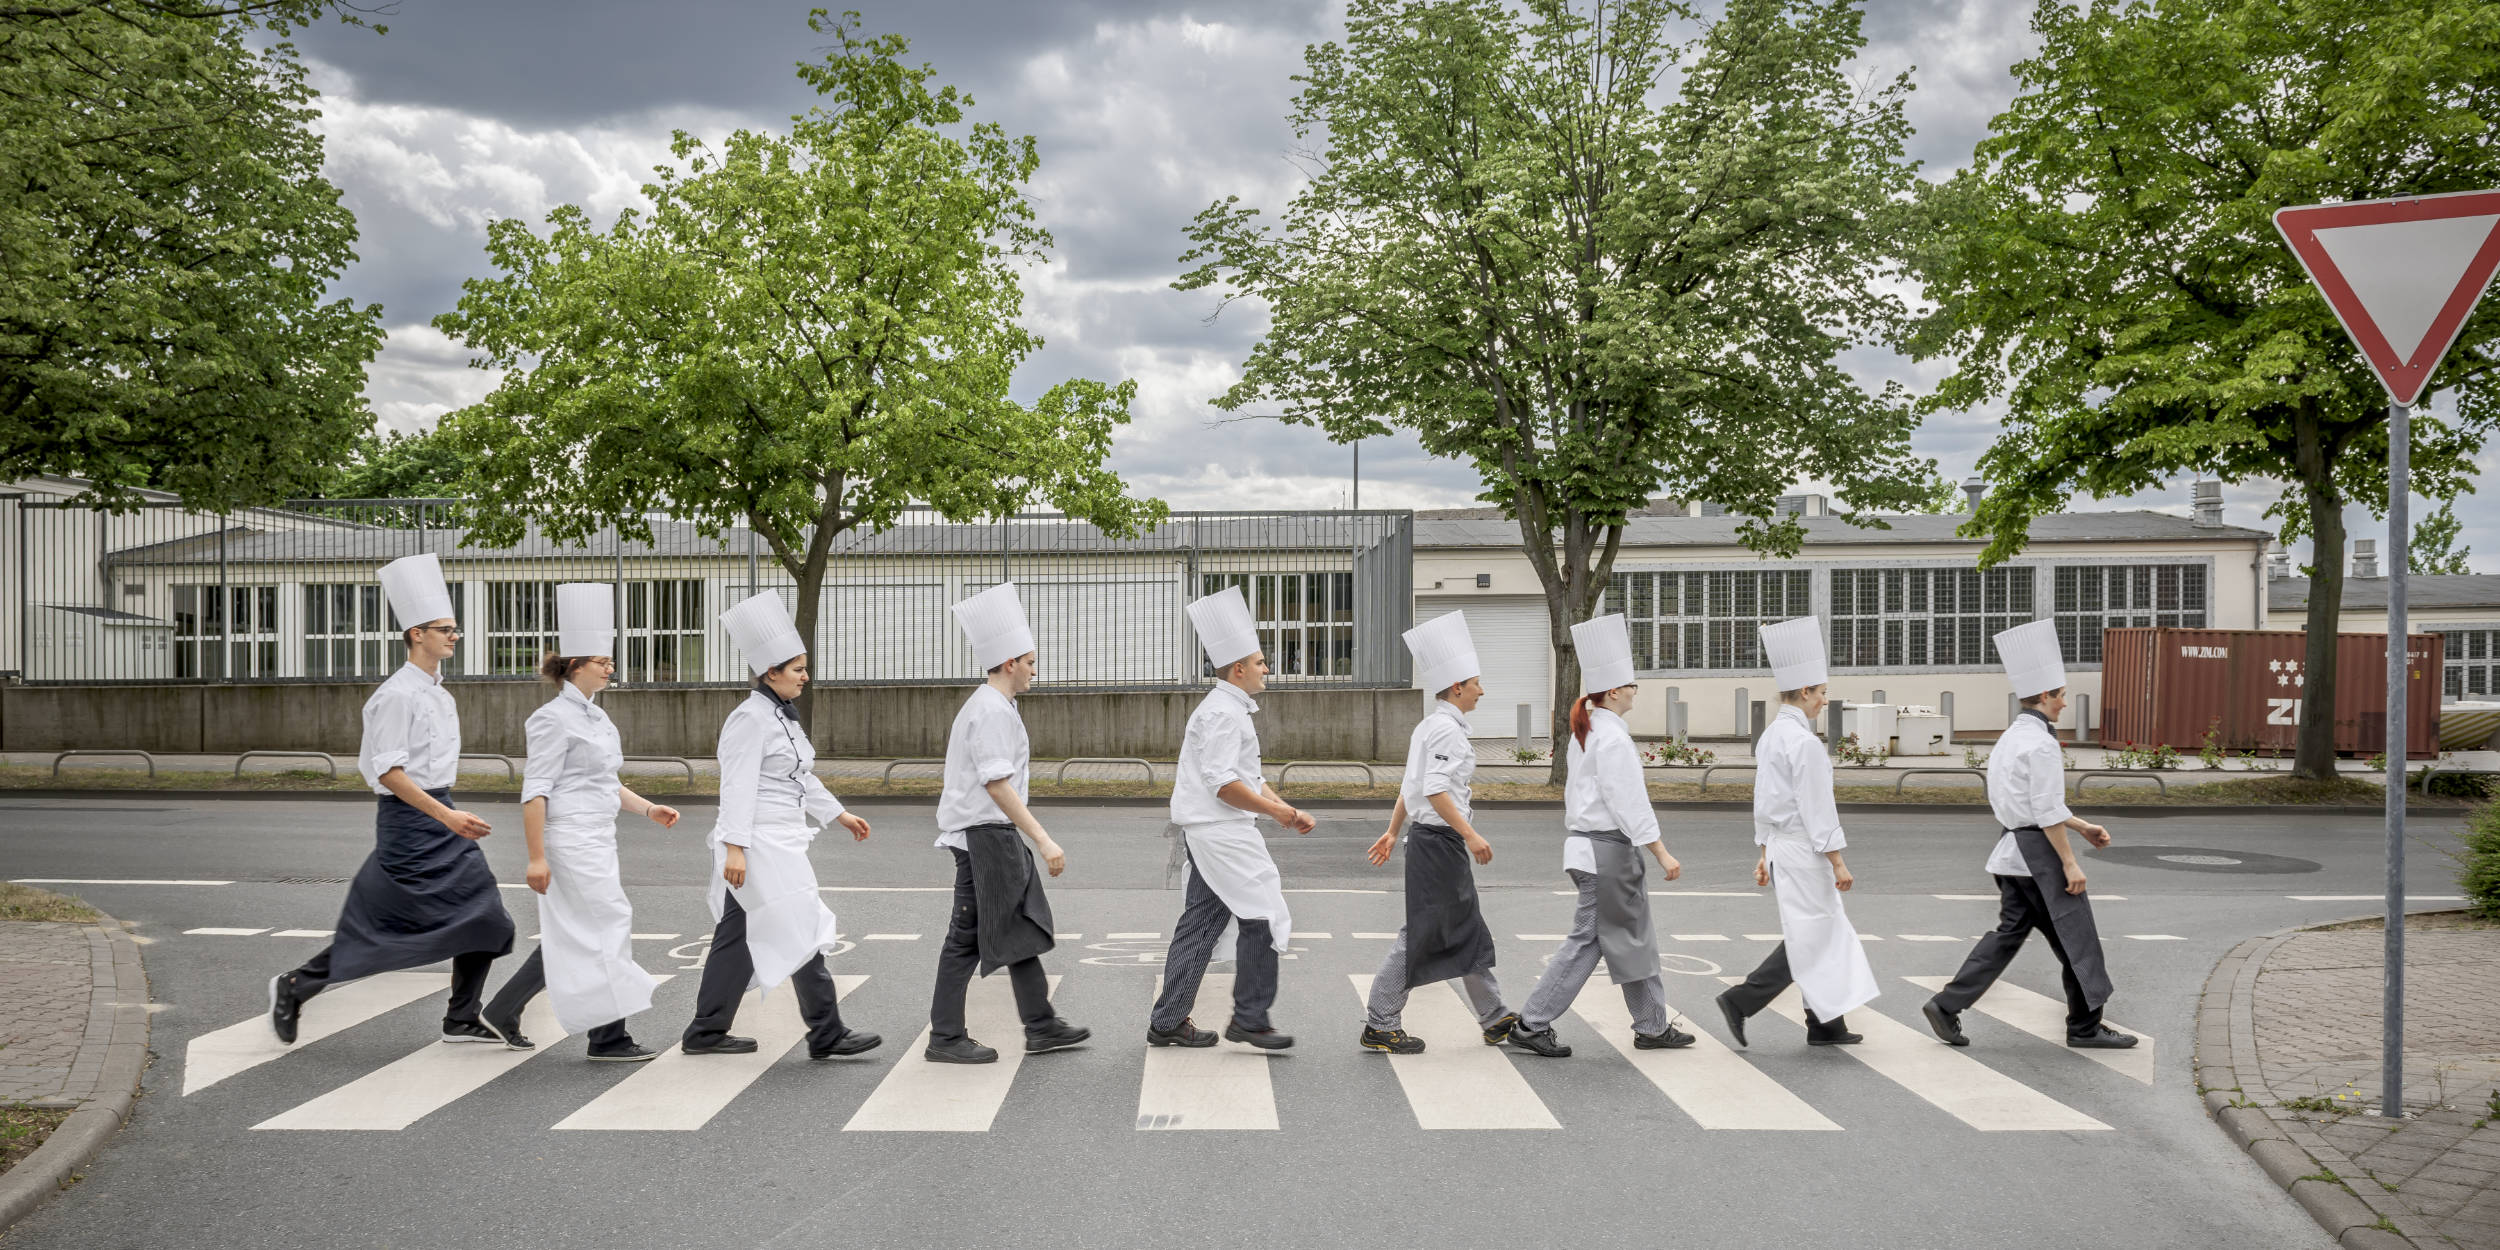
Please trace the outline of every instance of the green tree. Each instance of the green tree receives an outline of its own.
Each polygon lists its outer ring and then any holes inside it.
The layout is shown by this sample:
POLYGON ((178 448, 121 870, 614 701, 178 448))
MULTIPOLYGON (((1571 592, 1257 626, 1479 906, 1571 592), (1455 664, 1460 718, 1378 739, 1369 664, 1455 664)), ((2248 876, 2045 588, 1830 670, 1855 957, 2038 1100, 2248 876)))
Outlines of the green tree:
POLYGON ((1920 514, 1939 515, 1958 514, 1970 506, 1968 498, 1961 485, 1940 473, 1931 472, 1919 491, 1918 497, 1909 505, 1909 511, 1920 514))
MULTIPOLYGON (((1989 539, 1988 563, 2020 552, 2032 517, 2061 508, 2073 494, 2123 495, 2186 473, 2291 484, 2269 515, 2300 520, 2315 538, 2297 773, 2330 776, 2347 500, 2385 508, 2386 397, 2270 223, 2280 206, 2487 187, 2500 182, 2500 7, 2471 0, 2095 0, 2080 7, 2042 0, 2033 19, 2041 51, 2014 68, 2021 92, 1979 146, 1971 167, 1931 196, 1938 222, 1920 266, 1936 311, 1914 350, 1960 358, 1929 403, 1957 409, 2005 396, 2005 428, 1979 466, 1993 484, 1970 528, 1989 539)), ((2453 420, 2416 410, 2412 461, 2416 492, 2445 499, 2461 488, 2500 407, 2500 303, 2486 301, 2432 385, 2457 396, 2453 420)))
POLYGON ((660 506, 713 534, 736 522, 750 525, 799 587, 794 622, 812 640, 833 541, 849 531, 887 529, 916 501, 954 519, 1008 515, 1037 498, 1122 534, 1161 518, 1161 503, 1132 499, 1103 463, 1134 393, 1134 382, 1060 381, 1029 406, 1009 398, 1011 373, 1043 340, 1022 326, 1018 266, 1039 261, 1049 243, 1023 187, 1038 166, 1034 143, 986 121, 954 133, 971 101, 951 86, 932 90, 932 68, 904 66, 902 37, 856 35, 856 14, 834 21, 817 11, 809 28, 834 40, 823 60, 798 71, 825 99, 782 134, 737 130, 718 151, 680 131, 672 148, 685 169, 662 168, 645 211, 629 211, 603 233, 574 205, 555 209, 543 238, 515 219, 492 223, 487 248, 502 276, 467 281, 458 308, 435 323, 506 375, 485 401, 447 416, 437 432, 468 464, 475 541, 508 542, 533 521, 557 539, 580 539, 608 525, 648 538, 647 509, 660 506))
POLYGON ((1556 654, 1554 737, 1559 742, 1579 674, 1568 626, 1595 613, 1619 547, 1626 515, 1657 491, 1724 502, 1757 550, 1792 555, 1803 531, 1774 501, 1802 477, 1837 482, 1852 505, 1898 511, 1914 503, 1929 463, 1908 458, 1909 406, 1894 387, 1870 396, 1838 364, 1843 350, 1892 329, 1903 310, 1875 279, 1894 250, 1913 173, 1902 155, 1904 79, 1859 92, 1846 65, 1862 44, 1857 6, 1844 0, 1735 0, 1687 42, 1669 29, 1701 20, 1672 0, 1629 0, 1589 9, 1566 0, 1354 0, 1344 41, 1312 47, 1289 118, 1300 135, 1325 144, 1275 228, 1232 198, 1198 214, 1179 287, 1262 301, 1272 321, 1220 408, 1269 401, 1342 442, 1407 427, 1430 453, 1471 461, 1490 501, 1515 520, 1546 597, 1556 654))
POLYGON ((2443 501, 2413 527, 2407 556, 2409 573, 2428 575, 2462 575, 2470 572, 2470 548, 2458 542, 2463 527, 2451 499, 2443 501))
POLYGON ((372 420, 361 397, 365 366, 380 344, 379 309, 324 297, 353 254, 355 223, 322 173, 312 91, 287 44, 256 53, 245 45, 246 19, 277 27, 328 9, 308 0, 225 11, 173 0, 65 0, 0 6, 0 480, 36 472, 74 475, 95 483, 87 498, 103 507, 127 502, 136 486, 172 490, 197 507, 266 503, 316 489, 372 420))
POLYGON ((468 467, 450 440, 431 431, 404 434, 393 431, 375 431, 356 441, 351 461, 342 467, 321 493, 322 497, 341 499, 395 499, 440 498, 457 492, 468 467))

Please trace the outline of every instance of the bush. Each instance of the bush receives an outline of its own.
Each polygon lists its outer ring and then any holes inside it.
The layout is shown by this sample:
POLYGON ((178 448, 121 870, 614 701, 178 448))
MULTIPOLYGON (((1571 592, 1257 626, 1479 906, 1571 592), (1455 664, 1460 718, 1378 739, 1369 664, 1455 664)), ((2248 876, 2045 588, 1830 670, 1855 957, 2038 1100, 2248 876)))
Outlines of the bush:
POLYGON ((2473 914, 2483 919, 2500 920, 2500 804, 2484 806, 2473 814, 2462 837, 2462 848, 2455 854, 2460 862, 2459 884, 2473 914))

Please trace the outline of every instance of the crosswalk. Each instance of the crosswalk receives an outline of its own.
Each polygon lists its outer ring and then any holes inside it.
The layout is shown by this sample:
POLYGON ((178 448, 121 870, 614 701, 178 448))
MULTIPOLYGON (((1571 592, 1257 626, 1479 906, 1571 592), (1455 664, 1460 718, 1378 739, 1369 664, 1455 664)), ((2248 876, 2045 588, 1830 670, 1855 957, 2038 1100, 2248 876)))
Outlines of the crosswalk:
MULTIPOLYGON (((1538 1090, 1556 1080, 1605 1082, 1610 1113, 1639 1097, 1659 1097, 1694 1128, 1717 1132, 1830 1132, 1877 1127, 1854 1092, 1841 1109, 1819 1103, 1851 1068, 1976 1132, 2108 1132, 2111 1123, 2062 1101, 2104 1069, 2150 1086, 2156 1070, 2153 1039, 2130 1051, 2071 1051, 2063 1047, 2063 1003, 2003 982, 1975 1007, 1974 1048, 1953 1049, 1871 1005, 1848 1016, 1863 1043, 1801 1059, 1787 1030, 1742 1052, 1715 1034, 1715 1018, 1682 1017, 1696 1044, 1674 1051, 1636 1049, 1628 1010, 1610 985, 1592 984, 1572 1009, 1577 1023, 1601 1040, 1557 1065, 1481 1044, 1477 1020, 1451 982, 1417 988, 1407 1005, 1406 1026, 1432 1043, 1420 1056, 1354 1053, 1350 1038, 1305 1037, 1303 1049, 1340 1045, 1347 1052, 1315 1065, 1228 1042, 1204 1049, 1144 1047, 1134 1031, 1106 1028, 1085 1051, 1064 1056, 1089 1081, 1134 1082, 1135 1130, 1265 1132, 1326 1126, 1310 1114, 1279 1115, 1279 1081, 1356 1082, 1316 1106, 1355 1105, 1396 1092, 1420 1131, 1556 1131, 1572 1126, 1538 1090)), ((698 1132, 716 1124, 769 1070, 795 1059, 806 1034, 791 992, 749 996, 738 1022, 760 1045, 748 1056, 687 1056, 675 1047, 607 1083, 585 1081, 543 997, 524 1015, 521 1028, 540 1044, 533 1051, 434 1042, 374 1055, 376 1067, 331 1089, 286 1091, 302 1101, 240 1113, 251 1129, 277 1132, 406 1130, 459 1103, 526 1086, 531 1096, 508 1104, 545 1107, 544 1091, 561 1081, 584 1082, 583 1102, 532 1127, 569 1132, 698 1132)), ((869 1080, 832 1088, 866 1090, 841 1127, 849 1133, 990 1133, 1019 1104, 1020 1024, 1006 977, 977 979, 967 998, 968 1031, 1000 1047, 999 1063, 968 1067, 923 1061, 928 1034, 837 1065, 869 1080)), ((372 1049, 370 1024, 446 989, 444 974, 406 971, 339 986, 305 1004, 296 1045, 277 1044, 259 1013, 189 1040, 180 1087, 185 1098, 236 1086, 237 1078, 310 1047, 372 1049)), ((1232 976, 1214 972, 1200 989, 1204 1003, 1228 1000, 1232 976)), ((1352 974, 1346 1016, 1357 1019, 1372 977, 1352 974)), ((1793 989, 1772 1004, 1772 1013, 1802 1025, 1803 1008, 1793 989)), ((249 1105, 285 1083, 266 1078, 227 1096, 249 1105)), ((835 985, 845 999, 872 977, 843 974, 835 985)), ((1931 993, 1944 978, 1908 975, 1898 980, 1931 993)))

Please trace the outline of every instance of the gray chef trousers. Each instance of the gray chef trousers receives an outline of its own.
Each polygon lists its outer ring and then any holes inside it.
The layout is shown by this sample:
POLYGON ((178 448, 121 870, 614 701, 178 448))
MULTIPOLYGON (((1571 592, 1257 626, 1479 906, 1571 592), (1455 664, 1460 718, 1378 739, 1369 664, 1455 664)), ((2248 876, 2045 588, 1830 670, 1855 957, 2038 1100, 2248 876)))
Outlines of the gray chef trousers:
MULTIPOLYGON (((1402 1013, 1410 996, 1407 929, 1402 925, 1372 984, 1368 1000, 1368 1027, 1383 1030, 1398 1030, 1402 1025, 1402 1013)), ((1481 1026, 1488 1029, 1508 1013, 1491 964, 1464 973, 1460 978, 1468 999, 1475 1010, 1481 1026)))
MULTIPOLYGON (((1572 928, 1538 980, 1522 1010, 1522 1023, 1531 1030, 1545 1029, 1570 1006, 1602 959, 1598 941, 1598 878, 1594 873, 1566 870, 1579 892, 1572 928)), ((1662 978, 1656 976, 1620 985, 1637 1033, 1655 1035, 1664 1032, 1670 1024, 1664 997, 1662 978)))

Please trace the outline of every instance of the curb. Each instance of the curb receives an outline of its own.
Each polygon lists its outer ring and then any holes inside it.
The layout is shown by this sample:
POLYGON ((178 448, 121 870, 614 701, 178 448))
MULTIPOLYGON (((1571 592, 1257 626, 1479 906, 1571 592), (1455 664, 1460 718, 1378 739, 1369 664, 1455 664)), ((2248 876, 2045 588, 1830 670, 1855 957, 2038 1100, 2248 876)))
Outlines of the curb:
POLYGON ((4 1231, 75 1180, 79 1170, 92 1162, 129 1118, 148 1059, 149 993, 138 945, 121 922, 100 913, 98 922, 87 927, 92 940, 102 938, 105 949, 96 955, 97 988, 110 990, 110 998, 94 1001, 77 1065, 84 1066, 92 1050, 101 1050, 95 1096, 78 1108, 32 1153, 0 1177, 0 1231, 4 1231))
POLYGON ((2420 1217, 2407 1206, 2384 1195, 2363 1196, 2337 1177, 2359 1174, 2356 1164, 2312 1132, 2280 1123, 2266 1113, 2265 1105, 2277 1101, 2261 1078, 2255 1049, 2254 986, 2270 953, 2298 933, 2320 926, 2311 923, 2242 940, 2218 962, 2201 991, 2197 1009, 2193 1070, 2196 1087, 2212 1120, 2344 1250, 2452 1250, 2451 1243, 2437 1237, 2417 1238, 2389 1230, 2381 1221, 2418 1223, 2420 1217))

